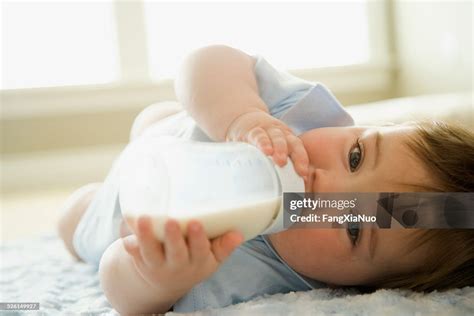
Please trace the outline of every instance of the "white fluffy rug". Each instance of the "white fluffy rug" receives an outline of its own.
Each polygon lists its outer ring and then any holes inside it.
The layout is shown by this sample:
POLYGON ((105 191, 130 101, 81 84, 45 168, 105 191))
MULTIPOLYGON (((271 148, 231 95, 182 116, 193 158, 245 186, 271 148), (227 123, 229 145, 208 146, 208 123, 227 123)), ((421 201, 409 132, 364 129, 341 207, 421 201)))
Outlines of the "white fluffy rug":
MULTIPOLYGON (((0 302, 40 302, 40 312, 28 312, 28 315, 73 315, 78 314, 99 315, 117 315, 105 298, 100 288, 97 272, 91 267, 85 264, 76 262, 68 255, 59 239, 53 235, 48 235, 38 238, 9 242, 1 246, 0 295, 0 302)), ((420 294, 409 291, 393 290, 379 290, 375 293, 362 295, 354 290, 342 290, 320 289, 307 292, 300 292, 261 297, 249 302, 239 304, 216 310, 204 310, 194 315, 364 315, 474 315, 474 286, 441 293, 420 294)), ((180 315, 174 312, 166 315, 180 315)), ((16 315, 9 312, 8 315, 16 315)))

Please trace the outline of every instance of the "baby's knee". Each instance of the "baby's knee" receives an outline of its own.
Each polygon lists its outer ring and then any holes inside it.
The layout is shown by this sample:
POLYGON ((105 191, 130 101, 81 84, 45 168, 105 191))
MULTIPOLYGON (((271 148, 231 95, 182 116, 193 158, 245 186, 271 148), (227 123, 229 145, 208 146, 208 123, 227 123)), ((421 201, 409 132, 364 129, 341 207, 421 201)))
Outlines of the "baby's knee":
POLYGON ((178 112, 182 110, 180 103, 170 101, 168 102, 161 102, 153 104, 147 107, 138 114, 133 123, 130 134, 130 140, 132 141, 143 133, 148 127, 162 119, 178 112))

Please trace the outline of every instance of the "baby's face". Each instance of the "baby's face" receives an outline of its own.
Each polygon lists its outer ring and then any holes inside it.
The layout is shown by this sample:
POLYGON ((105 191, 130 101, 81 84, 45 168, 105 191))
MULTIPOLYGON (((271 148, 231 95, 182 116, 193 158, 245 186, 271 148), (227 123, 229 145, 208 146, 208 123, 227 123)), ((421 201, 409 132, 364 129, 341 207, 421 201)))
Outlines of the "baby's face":
MULTIPOLYGON (((312 130, 300 135, 309 156, 311 175, 305 183, 306 192, 393 192, 414 191, 422 185, 431 185, 429 174, 403 143, 403 139, 415 131, 412 126, 402 126, 384 127, 362 127, 324 128, 312 130), (357 147, 357 138, 361 146, 357 147)), ((345 228, 333 229, 318 229, 300 228, 288 230, 277 234, 270 235, 270 240, 282 258, 299 273, 324 282, 341 285, 357 285, 368 284, 383 275, 411 271, 421 265, 426 249, 420 248, 407 255, 406 243, 416 230, 412 229, 361 229, 354 245, 350 236, 345 228)))
POLYGON ((354 246, 346 229, 323 229, 295 228, 269 236, 274 247, 285 262, 296 271, 313 279, 335 285, 370 285, 378 279, 391 274, 398 274, 412 271, 420 267, 427 254, 427 249, 423 246, 410 253, 406 246, 409 239, 413 237, 416 229, 374 229, 368 228, 360 229, 358 239, 354 246))
POLYGON ((299 136, 303 142, 308 154, 310 162, 310 175, 305 184, 306 192, 392 192, 413 191, 421 185, 427 185, 427 179, 430 179, 429 174, 404 143, 404 139, 415 131, 414 126, 402 125, 374 127, 361 126, 326 128, 314 129, 299 136), (356 145, 358 140, 361 146, 356 145))

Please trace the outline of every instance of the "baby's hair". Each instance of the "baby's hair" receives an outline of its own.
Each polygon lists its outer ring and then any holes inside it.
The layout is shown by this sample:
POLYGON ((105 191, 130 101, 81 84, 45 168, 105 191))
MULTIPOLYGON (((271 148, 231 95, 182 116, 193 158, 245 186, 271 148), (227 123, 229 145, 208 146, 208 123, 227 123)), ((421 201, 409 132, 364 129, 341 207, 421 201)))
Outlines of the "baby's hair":
MULTIPOLYGON (((427 257, 419 269, 408 274, 388 276, 372 285, 378 288, 404 288, 416 291, 430 292, 434 290, 440 291, 474 285, 474 229, 419 229, 406 247, 410 252, 425 244, 429 250, 427 257)), ((419 121, 402 124, 415 126, 415 133, 408 137, 406 144, 432 175, 435 183, 434 187, 435 191, 452 192, 474 192, 474 133, 470 130, 459 125, 437 121, 419 121)), ((373 287, 362 287, 362 291, 374 289, 373 287)), ((433 187, 428 185, 425 191, 432 191, 433 187)))

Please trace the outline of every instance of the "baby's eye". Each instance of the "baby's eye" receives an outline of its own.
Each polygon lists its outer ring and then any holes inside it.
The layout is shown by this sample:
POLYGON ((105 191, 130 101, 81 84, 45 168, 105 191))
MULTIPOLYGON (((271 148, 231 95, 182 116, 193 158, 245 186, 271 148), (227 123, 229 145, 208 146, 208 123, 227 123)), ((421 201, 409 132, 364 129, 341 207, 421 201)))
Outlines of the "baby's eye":
POLYGON ((347 230, 346 228, 349 238, 350 238, 353 245, 355 245, 359 237, 360 233, 360 223, 358 222, 348 222, 347 225, 347 230))
POLYGON ((349 153, 349 163, 350 169, 353 173, 356 170, 360 163, 362 158, 362 151, 361 146, 359 142, 359 140, 357 140, 355 148, 354 146, 349 153))

